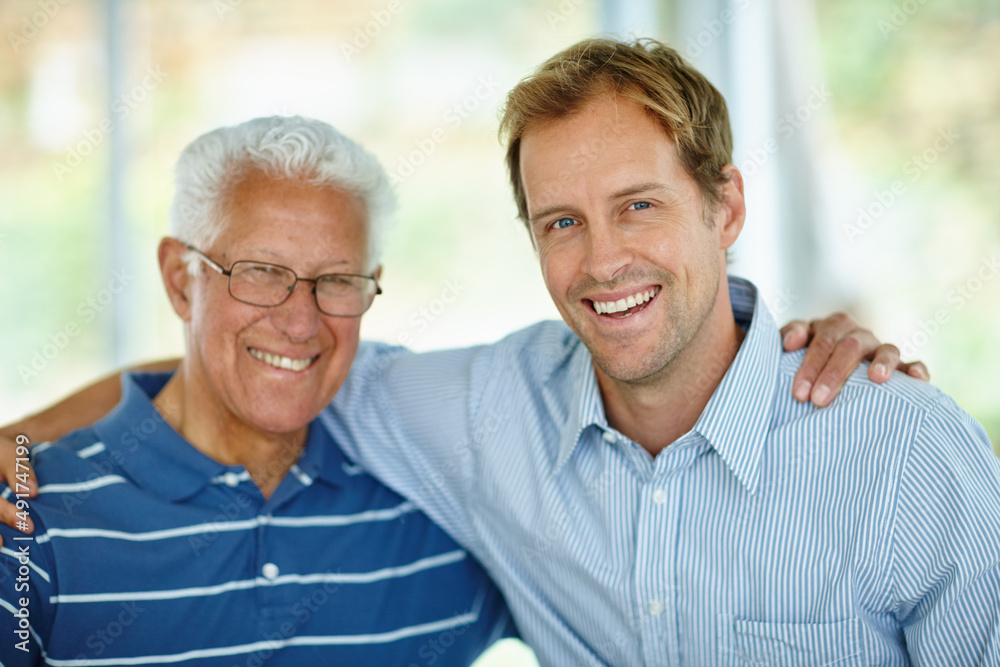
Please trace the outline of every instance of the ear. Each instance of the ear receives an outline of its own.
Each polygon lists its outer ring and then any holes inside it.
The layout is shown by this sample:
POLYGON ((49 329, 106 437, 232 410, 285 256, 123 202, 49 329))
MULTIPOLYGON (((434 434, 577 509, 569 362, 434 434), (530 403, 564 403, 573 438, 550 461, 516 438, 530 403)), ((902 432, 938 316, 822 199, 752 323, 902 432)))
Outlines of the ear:
POLYGON ((185 322, 190 321, 191 309, 189 290, 192 277, 188 272, 187 263, 183 261, 183 256, 187 251, 186 246, 177 239, 166 237, 161 240, 158 249, 158 257, 161 274, 168 297, 177 315, 185 322))
POLYGON ((717 227, 719 235, 720 249, 728 249, 734 244, 742 230, 746 214, 743 178, 738 168, 731 164, 727 164, 721 170, 726 179, 721 188, 722 200, 718 207, 721 218, 717 227))
POLYGON ((382 272, 382 266, 381 264, 377 266, 376 266, 374 270, 372 272, 373 277, 377 280, 380 280, 382 272))

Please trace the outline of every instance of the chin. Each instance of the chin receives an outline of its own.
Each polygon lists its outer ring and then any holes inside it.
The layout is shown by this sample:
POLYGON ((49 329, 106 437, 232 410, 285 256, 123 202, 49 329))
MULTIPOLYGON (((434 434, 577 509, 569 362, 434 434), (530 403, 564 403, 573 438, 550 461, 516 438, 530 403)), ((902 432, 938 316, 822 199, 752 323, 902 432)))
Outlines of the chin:
POLYGON ((302 404, 288 405, 283 406, 282 402, 277 401, 248 415, 248 423, 261 431, 278 434, 285 433, 291 433, 307 426, 321 411, 322 405, 313 410, 304 410, 302 404))
POLYGON ((617 350, 611 354, 592 354, 595 363, 606 376, 616 381, 628 383, 640 383, 655 376, 667 366, 672 359, 672 355, 668 355, 664 359, 662 355, 646 354, 637 359, 635 354, 617 350))

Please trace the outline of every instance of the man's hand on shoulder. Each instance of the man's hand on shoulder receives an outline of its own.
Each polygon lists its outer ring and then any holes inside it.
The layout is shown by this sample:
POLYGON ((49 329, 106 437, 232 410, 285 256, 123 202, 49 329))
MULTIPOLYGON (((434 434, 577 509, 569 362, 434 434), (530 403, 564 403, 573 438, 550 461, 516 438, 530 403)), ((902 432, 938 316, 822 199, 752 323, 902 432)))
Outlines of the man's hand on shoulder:
POLYGON ((25 499, 37 496, 37 485, 35 481, 35 474, 28 458, 28 448, 31 442, 22 434, 15 435, 12 440, 8 433, 0 436, 0 477, 11 489, 6 501, 0 501, 0 520, 5 524, 26 534, 33 532, 34 527, 25 499))
POLYGON ((803 362, 793 381, 793 396, 800 401, 810 400, 819 408, 831 403, 853 371, 864 361, 869 361, 868 377, 874 382, 880 383, 888 381, 894 371, 898 370, 920 380, 929 381, 929 372, 922 362, 901 363, 899 349, 893 344, 881 344, 871 331, 860 327, 851 316, 843 313, 836 313, 823 319, 809 321, 797 320, 787 323, 781 330, 784 349, 792 352, 808 346, 803 362))

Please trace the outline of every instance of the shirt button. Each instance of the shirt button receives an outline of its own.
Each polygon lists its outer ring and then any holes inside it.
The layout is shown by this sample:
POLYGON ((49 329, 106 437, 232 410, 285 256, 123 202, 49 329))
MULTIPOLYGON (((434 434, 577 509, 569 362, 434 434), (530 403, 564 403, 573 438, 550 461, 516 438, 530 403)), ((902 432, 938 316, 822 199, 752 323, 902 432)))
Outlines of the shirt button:
POLYGON ((667 494, 665 490, 661 489, 657 489, 652 495, 653 503, 660 505, 665 503, 667 499, 667 494))
POLYGON ((224 474, 224 483, 230 487, 236 487, 240 483, 240 479, 239 475, 231 471, 224 474))
POLYGON ((664 607, 662 603, 654 600, 649 603, 648 608, 649 613, 654 616, 658 616, 664 612, 664 607))
POLYGON ((265 563, 262 568, 262 573, 265 578, 272 581, 278 577, 279 573, 279 568, 273 563, 265 563))
POLYGON ((617 439, 616 435, 609 431, 605 431, 602 436, 603 440, 610 444, 616 443, 617 439))

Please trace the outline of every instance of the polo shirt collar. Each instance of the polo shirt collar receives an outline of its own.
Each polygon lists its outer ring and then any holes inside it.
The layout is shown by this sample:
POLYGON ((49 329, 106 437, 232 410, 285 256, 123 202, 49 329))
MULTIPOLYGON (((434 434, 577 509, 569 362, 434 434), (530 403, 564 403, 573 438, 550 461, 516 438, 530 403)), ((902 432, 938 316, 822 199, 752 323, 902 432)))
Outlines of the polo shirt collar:
MULTIPOLYGON (((191 498, 209 484, 216 477, 233 469, 208 456, 194 447, 166 422, 151 402, 171 377, 171 373, 122 373, 122 398, 113 411, 92 427, 109 452, 113 461, 122 468, 137 485, 175 503, 191 498)), ((310 427, 306 448, 297 465, 309 477, 323 479, 335 485, 341 484, 347 474, 343 471, 344 456, 323 427, 310 427)))
POLYGON ((318 419, 314 419, 310 424, 305 448, 297 464, 299 470, 313 480, 321 480, 332 486, 337 487, 344 485, 347 481, 348 474, 345 468, 352 464, 333 440, 327 428, 320 423, 318 419))
MULTIPOLYGON (((759 480, 761 459, 773 408, 781 346, 778 330, 753 283, 740 278, 729 277, 730 297, 736 322, 748 332, 734 360, 697 421, 693 430, 705 438, 749 492, 753 493, 759 480)), ((556 475, 572 456, 585 430, 592 426, 605 430, 609 428, 591 355, 581 342, 575 350, 569 364, 569 375, 572 385, 581 388, 571 399, 569 407, 570 423, 563 429, 554 471, 556 475)))

